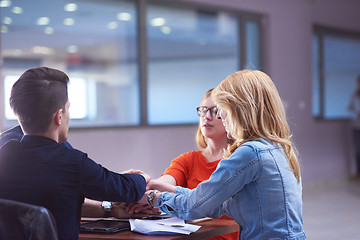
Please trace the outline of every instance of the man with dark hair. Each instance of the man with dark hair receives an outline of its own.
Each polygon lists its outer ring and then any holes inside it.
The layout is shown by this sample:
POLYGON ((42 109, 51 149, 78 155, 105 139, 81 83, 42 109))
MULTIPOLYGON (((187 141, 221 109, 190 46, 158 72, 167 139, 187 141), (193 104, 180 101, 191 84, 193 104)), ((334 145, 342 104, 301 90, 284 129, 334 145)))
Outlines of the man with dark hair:
POLYGON ((24 135, 20 141, 7 141, 0 149, 0 198, 9 199, 46 207, 54 216, 57 224, 59 240, 78 239, 81 210, 81 207, 85 197, 96 200, 107 200, 117 202, 138 202, 145 192, 146 185, 150 178, 146 173, 140 173, 118 174, 108 170, 90 159, 87 154, 75 149, 68 148, 63 144, 67 139, 69 123, 69 104, 67 92, 68 76, 61 71, 45 67, 28 69, 13 86, 10 99, 10 105, 17 117, 24 135))
MULTIPOLYGON (((10 106, 19 120, 20 124, 25 132, 29 134, 34 134, 47 131, 50 122, 53 117, 53 114, 60 116, 68 117, 67 107, 64 105, 68 104, 68 98, 67 87, 69 80, 68 76, 64 72, 57 70, 43 67, 30 69, 23 73, 17 82, 13 86, 10 98, 10 106)), ((67 128, 66 124, 62 126, 63 130, 67 128)))

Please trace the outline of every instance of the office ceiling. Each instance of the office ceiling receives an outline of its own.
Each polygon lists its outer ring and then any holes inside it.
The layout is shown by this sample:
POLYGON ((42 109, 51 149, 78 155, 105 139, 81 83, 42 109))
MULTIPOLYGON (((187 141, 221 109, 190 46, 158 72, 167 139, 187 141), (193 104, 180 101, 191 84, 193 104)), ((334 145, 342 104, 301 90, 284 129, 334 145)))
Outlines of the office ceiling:
MULTIPOLYGON (((137 24, 136 9, 133 1, 124 1, 104 0, 100 1, 88 0, 75 1, 61 0, 33 0, 29 1, 17 0, 11 0, 10 6, 0 8, 2 26, 6 26, 7 31, 2 30, 2 55, 6 57, 18 56, 20 54, 25 58, 35 57, 39 54, 46 58, 46 53, 62 60, 69 56, 69 46, 75 47, 78 55, 88 59, 97 59, 101 61, 133 61, 137 56, 137 34, 136 30, 137 24), (64 5, 72 2, 76 2, 78 10, 70 12, 64 11, 64 5), (128 13, 131 19, 126 21, 119 20, 116 16, 120 13, 128 13), (46 25, 37 25, 38 20, 45 17, 49 18, 46 25), (68 18, 74 19, 74 25, 65 25, 63 21, 68 18), (14 13, 14 7, 21 7, 22 14, 14 13), (116 28, 109 29, 110 23, 116 23, 116 28), (45 34, 46 29, 52 29, 52 34, 45 34), (7 19, 12 19, 10 24, 3 23, 7 19), (37 52, 33 49, 37 46, 37 52)), ((175 57, 191 57, 217 55, 234 55, 236 47, 236 21, 233 16, 224 14, 214 17, 208 12, 204 13, 197 11, 193 11, 163 7, 155 5, 149 5, 147 19, 148 47, 149 57, 155 59, 175 57), (163 18, 166 23, 161 26, 152 26, 151 21, 156 18, 163 18), (164 34, 163 27, 167 27, 168 33, 164 34), (220 19, 217 24, 213 19, 220 19)))

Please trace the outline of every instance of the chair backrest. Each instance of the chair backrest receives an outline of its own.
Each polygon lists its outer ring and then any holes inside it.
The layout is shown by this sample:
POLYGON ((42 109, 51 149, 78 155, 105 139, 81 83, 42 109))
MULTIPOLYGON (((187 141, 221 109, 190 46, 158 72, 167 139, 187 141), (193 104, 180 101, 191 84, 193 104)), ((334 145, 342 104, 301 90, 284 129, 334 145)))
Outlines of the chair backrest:
POLYGON ((9 200, 4 199, 0 199, 0 240, 14 239, 21 240, 41 240, 45 239, 50 240, 58 240, 56 225, 56 223, 52 215, 46 208, 20 202, 9 200))

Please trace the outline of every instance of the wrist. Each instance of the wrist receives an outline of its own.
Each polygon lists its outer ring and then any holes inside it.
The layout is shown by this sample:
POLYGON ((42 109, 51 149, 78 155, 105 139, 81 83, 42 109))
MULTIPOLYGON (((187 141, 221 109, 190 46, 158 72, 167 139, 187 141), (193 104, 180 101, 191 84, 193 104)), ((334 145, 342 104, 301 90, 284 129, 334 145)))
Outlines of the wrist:
POLYGON ((156 205, 157 199, 160 194, 160 191, 156 190, 152 190, 147 194, 146 199, 147 202, 150 206, 155 207, 156 205))
POLYGON ((103 214, 103 218, 106 218, 111 216, 112 203, 108 201, 103 201, 101 204, 102 207, 104 211, 103 214))

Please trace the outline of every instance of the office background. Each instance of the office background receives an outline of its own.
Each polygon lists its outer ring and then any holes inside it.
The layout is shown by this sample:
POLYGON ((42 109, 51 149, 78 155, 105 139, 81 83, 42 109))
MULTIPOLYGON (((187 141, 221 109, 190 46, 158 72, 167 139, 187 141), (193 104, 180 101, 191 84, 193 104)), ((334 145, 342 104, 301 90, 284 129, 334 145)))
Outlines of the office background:
MULTIPOLYGON (((229 74, 243 67, 260 68, 268 73, 274 81, 286 106, 289 121, 293 135, 293 139, 299 152, 304 183, 345 178, 353 174, 354 165, 350 123, 346 117, 327 120, 318 116, 314 110, 314 76, 317 72, 313 54, 314 42, 314 33, 317 26, 353 33, 355 37, 360 31, 360 13, 360 2, 355 0, 257 0, 253 1, 245 0, 177 0, 175 1, 153 1, 158 4, 165 4, 165 9, 185 6, 191 9, 204 9, 208 12, 219 11, 232 15, 250 16, 244 20, 254 21, 260 29, 257 36, 260 38, 258 47, 261 57, 255 56, 250 65, 242 64, 231 66, 221 71, 224 64, 217 71, 218 81, 202 84, 187 82, 179 94, 178 82, 171 83, 162 91, 161 86, 155 94, 166 94, 163 100, 169 104, 161 108, 162 114, 171 116, 184 105, 193 112, 194 117, 179 124, 169 121, 164 124, 160 121, 150 125, 152 117, 148 114, 145 121, 139 116, 139 124, 124 124, 120 126, 109 125, 105 127, 71 127, 68 140, 76 148, 88 153, 91 158, 112 170, 119 171, 131 168, 144 170, 154 177, 160 176, 172 159, 182 153, 197 149, 194 138, 197 127, 195 109, 203 94, 208 88, 213 87, 229 74), (172 99, 172 95, 169 91, 177 92, 180 97, 172 99), (192 104, 184 102, 190 96, 192 104), (189 106, 195 106, 192 110, 189 106)), ((146 78, 151 82, 152 73, 172 75, 171 67, 162 68, 160 63, 144 68, 150 74, 146 78)), ((141 102, 144 92, 137 92, 129 88, 124 94, 131 95, 132 104, 141 102)), ((3 78, 6 66, 14 66, 14 60, 8 57, 7 61, 3 60, 1 70, 3 78)), ((4 84, 1 84, 1 112, 5 114, 4 84)), ((20 45, 27 42, 27 39, 15 38, 10 43, 20 45)), ((147 51, 147 57, 152 57, 151 49, 154 45, 149 44, 146 48, 138 49, 147 51)), ((2 116, 2 130, 15 123, 6 121, 2 116)), ((128 52, 133 57, 138 55, 131 52, 136 43, 126 43, 129 48, 128 52)), ((2 57, 6 50, 4 32, 2 32, 2 57)), ((125 116, 131 112, 128 104, 120 115, 125 116)), ((188 66, 184 62, 182 76, 186 76, 188 66)), ((108 5, 120 3, 122 1, 106 1, 108 5)), ((127 74, 130 75, 137 70, 129 69, 127 74)), ((217 62, 210 62, 211 67, 217 66, 217 62)), ((151 4, 146 1, 141 0, 137 2, 151 4)), ((178 19, 180 25, 185 19, 178 19)), ((123 1, 131 4, 136 1, 123 1)), ((229 55, 226 56, 225 62, 229 60, 229 55)), ((164 31, 172 30, 165 27, 164 31)), ((150 108, 151 102, 146 102, 150 108)), ((140 107, 140 112, 145 110, 140 107)), ((340 98, 344 96, 333 96, 340 98)))
POLYGON ((358 239, 360 186, 358 181, 348 181, 349 177, 355 174, 354 150, 352 145, 351 126, 346 106, 360 69, 360 1, 356 0, 139 0, 103 0, 99 1, 35 0, 30 1, 10 0, 0 0, 1 31, 0 36, 1 51, 0 118, 0 127, 2 131, 16 124, 6 103, 12 82, 27 68, 42 65, 58 68, 67 72, 77 88, 70 91, 72 116, 68 141, 76 148, 88 153, 91 158, 111 170, 142 169, 154 177, 159 176, 176 156, 184 152, 196 150, 195 137, 198 118, 195 111, 205 90, 215 86, 229 74, 242 68, 260 68, 269 74, 275 83, 285 104, 293 138, 299 153, 304 187, 303 198, 304 227, 308 238, 316 240, 329 239, 358 239))

